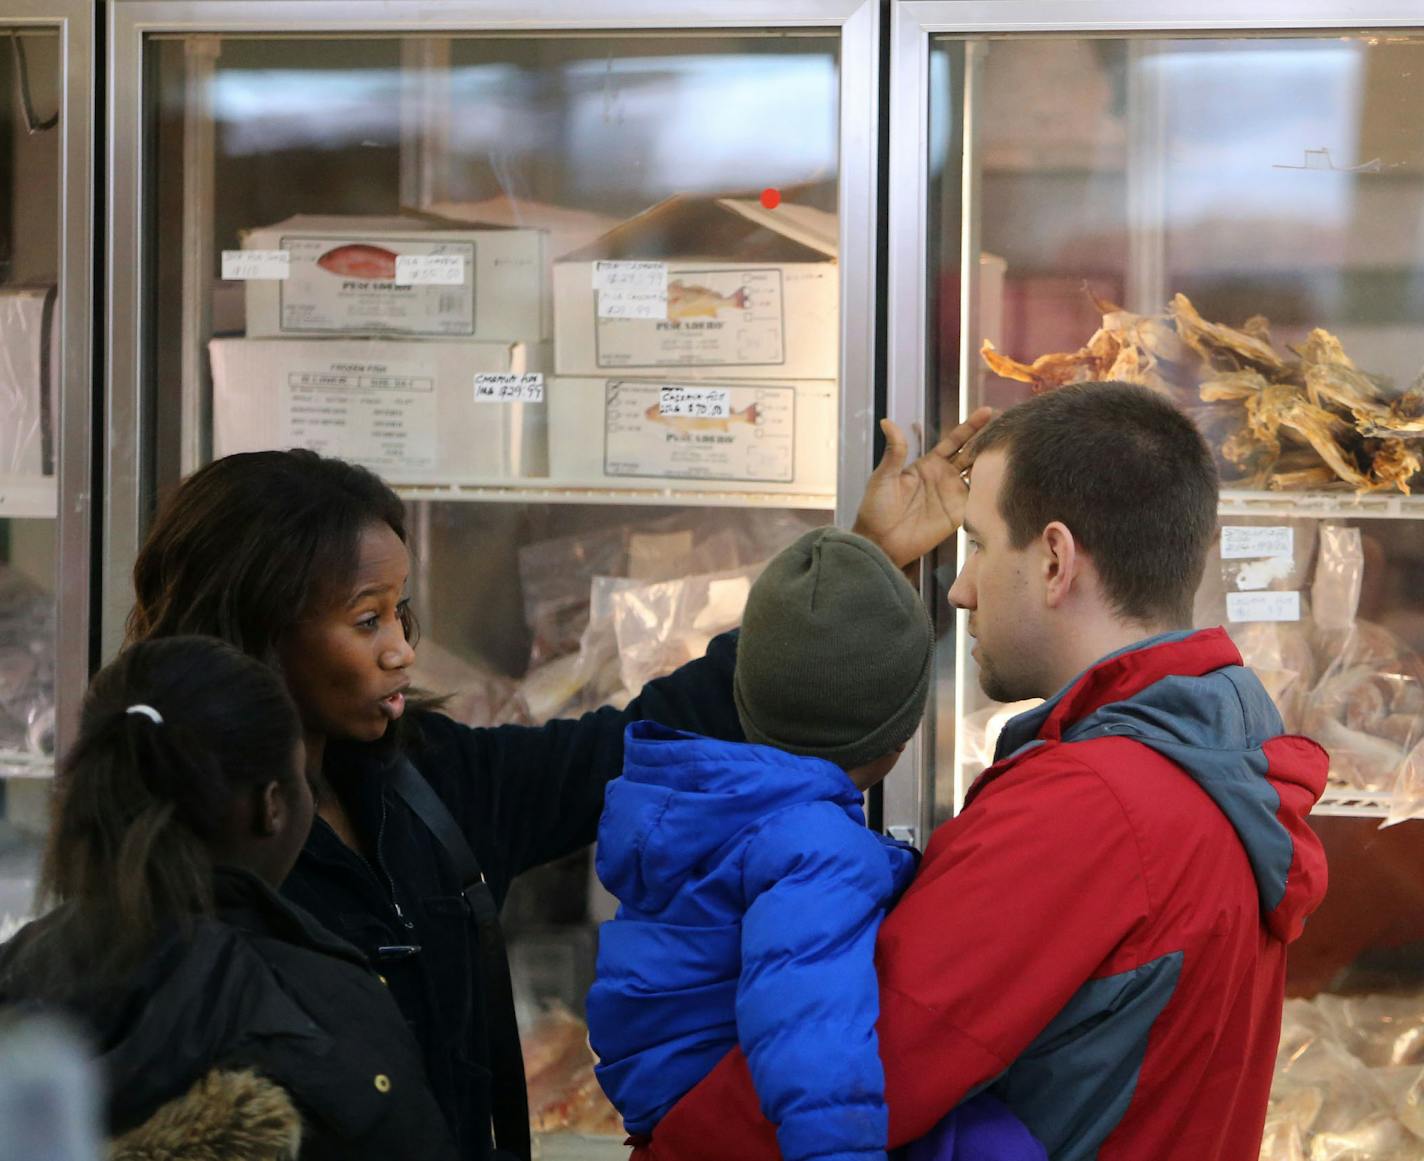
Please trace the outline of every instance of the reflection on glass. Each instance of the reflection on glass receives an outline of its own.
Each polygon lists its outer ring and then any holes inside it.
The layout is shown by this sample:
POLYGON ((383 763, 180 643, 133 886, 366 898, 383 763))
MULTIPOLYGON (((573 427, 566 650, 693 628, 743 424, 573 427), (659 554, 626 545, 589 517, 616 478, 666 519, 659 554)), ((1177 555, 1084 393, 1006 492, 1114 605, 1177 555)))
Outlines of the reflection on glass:
POLYGON ((153 475, 160 490, 207 455, 249 446, 307 442, 313 424, 291 419, 285 394, 265 410, 282 418, 229 439, 227 383, 283 367, 308 377, 338 374, 330 364, 287 367, 293 347, 258 350, 251 340, 316 336, 521 342, 515 355, 444 351, 448 370, 414 365, 410 349, 368 350, 400 383, 443 382, 459 367, 487 375, 557 372, 586 393, 611 372, 642 380, 722 380, 720 405, 748 424, 701 432, 673 459, 629 450, 610 426, 608 448, 572 459, 561 455, 560 386, 550 384, 548 436, 538 405, 450 419, 443 410, 446 385, 416 404, 417 420, 454 433, 503 425, 501 434, 452 436, 469 454, 458 472, 435 436, 402 458, 376 428, 326 442, 404 482, 461 485, 530 477, 577 485, 659 479, 721 481, 735 491, 799 492, 833 502, 836 342, 837 44, 833 35, 737 36, 157 39, 150 210, 158 249, 152 382, 182 393, 182 406, 160 407, 153 475), (589 287, 597 260, 653 260, 669 270, 650 303, 635 287, 589 287), (470 263, 469 292, 394 283, 402 256, 470 263), (286 251, 295 263, 280 282, 263 273, 224 277, 218 255, 241 249, 286 251), (692 455, 698 437, 731 436, 734 456, 692 455), (574 323, 576 288, 590 319, 574 323), (780 387, 815 380, 793 399, 780 387), (588 270, 564 270, 565 254, 588 270), (213 269, 194 256, 205 245, 213 269), (536 233, 496 235, 507 226, 536 233))
POLYGON ((6 937, 7 922, 29 913, 54 748, 56 537, 55 465, 59 368, 57 304, 59 239, 58 199, 60 155, 60 41, 52 30, 0 28, 0 938, 6 937))
MULTIPOLYGON (((1416 502, 1424 459, 1424 330, 1424 140, 1417 132, 1424 37, 1351 35, 1221 39, 945 38, 934 45, 931 143, 932 401, 942 425, 982 401, 1001 407, 1068 381, 1117 377, 1169 394, 1197 421, 1217 457, 1225 489, 1222 525, 1272 529, 1285 546, 1262 560, 1214 550, 1196 606, 1198 625, 1224 623, 1279 705, 1287 727, 1320 739, 1332 753, 1332 785, 1315 823, 1331 854, 1331 893, 1292 955, 1281 1063, 1263 1157, 1281 1158, 1388 1141, 1401 1157, 1418 1152, 1419 1029, 1424 1026, 1424 902, 1419 891, 1424 823, 1377 831, 1380 821, 1424 817, 1424 620, 1418 599, 1424 563, 1424 510, 1416 502), (1262 620, 1262 598, 1281 609, 1299 607, 1284 620, 1262 620), (967 265, 959 248, 966 232, 979 250, 967 265)), ((990 759, 993 737, 1011 711, 983 699, 970 656, 960 656, 959 689, 940 690, 941 812, 990 759)))

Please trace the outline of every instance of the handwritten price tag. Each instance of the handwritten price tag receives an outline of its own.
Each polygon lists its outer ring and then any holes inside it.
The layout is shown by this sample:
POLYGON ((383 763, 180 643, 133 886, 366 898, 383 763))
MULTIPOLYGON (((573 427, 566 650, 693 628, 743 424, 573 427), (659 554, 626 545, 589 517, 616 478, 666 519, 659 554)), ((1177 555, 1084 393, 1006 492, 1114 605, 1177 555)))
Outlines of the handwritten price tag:
POLYGON ((476 402, 489 403, 539 403, 544 401, 544 376, 540 373, 517 374, 511 373, 482 373, 474 375, 474 397, 476 402))
POLYGON ((287 280, 290 273, 290 256, 286 250, 223 250, 221 256, 221 277, 225 280, 287 280))
POLYGON ((659 412, 665 417, 711 418, 718 419, 730 417, 731 412, 729 389, 716 387, 700 388, 676 386, 665 386, 659 390, 659 412))
POLYGON ((398 255, 396 261, 395 283, 399 285, 438 285, 459 286, 465 284, 465 257, 460 254, 443 255, 398 255))
POLYGON ((1226 594, 1227 614, 1228 620, 1234 622, 1292 622, 1300 620, 1300 592, 1258 591, 1254 592, 1234 592, 1226 594))
POLYGON ((1273 557, 1291 557, 1293 552, 1293 529, 1288 526, 1223 526, 1221 530, 1221 559, 1255 559, 1273 557))
POLYGON ((659 291, 665 294, 667 287, 667 267, 665 263, 654 261, 594 261, 592 273, 592 287, 598 291, 659 291))
POLYGON ((659 291, 599 290, 597 294, 597 317, 607 319, 646 319, 663 320, 667 318, 667 295, 665 290, 659 291))

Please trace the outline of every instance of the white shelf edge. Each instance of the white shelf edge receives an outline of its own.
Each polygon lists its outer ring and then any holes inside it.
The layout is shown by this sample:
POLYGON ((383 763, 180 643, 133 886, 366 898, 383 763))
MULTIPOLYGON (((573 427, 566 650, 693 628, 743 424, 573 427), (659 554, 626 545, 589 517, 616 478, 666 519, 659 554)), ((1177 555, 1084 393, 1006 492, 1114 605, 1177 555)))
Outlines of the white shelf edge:
POLYGON ((1299 492, 1257 491, 1223 488, 1220 493, 1218 511, 1220 515, 1237 516, 1322 517, 1355 518, 1424 519, 1424 495, 1415 496, 1398 493, 1373 493, 1361 495, 1349 492, 1299 492))
POLYGON ((832 494, 659 489, 543 484, 531 482, 505 484, 437 485, 393 484, 401 499, 444 502, 485 502, 539 504, 609 504, 655 506, 785 508, 834 510, 837 498, 832 494))
POLYGON ((0 518, 56 518, 58 511, 58 494, 56 476, 24 476, 0 474, 0 518))
POLYGON ((1387 817, 1395 801, 1392 793, 1364 791, 1336 784, 1330 784, 1312 811, 1313 815, 1383 819, 1387 817))
POLYGON ((0 749, 0 778, 19 777, 31 777, 40 778, 53 776, 54 766, 52 758, 38 756, 23 752, 0 749))

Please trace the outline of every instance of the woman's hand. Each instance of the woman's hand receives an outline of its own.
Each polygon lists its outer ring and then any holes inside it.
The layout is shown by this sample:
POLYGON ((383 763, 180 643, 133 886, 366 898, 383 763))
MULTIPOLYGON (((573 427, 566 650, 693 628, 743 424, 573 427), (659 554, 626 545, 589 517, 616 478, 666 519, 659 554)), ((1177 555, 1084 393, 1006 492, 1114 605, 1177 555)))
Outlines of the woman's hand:
POLYGON ((905 568, 956 533, 962 523, 968 488, 963 476, 972 461, 964 455, 965 445, 992 419, 992 409, 982 406, 946 435, 936 446, 907 466, 908 444, 904 433, 888 417, 880 422, 886 441, 885 453, 869 480, 852 530, 878 544, 898 567, 905 568))

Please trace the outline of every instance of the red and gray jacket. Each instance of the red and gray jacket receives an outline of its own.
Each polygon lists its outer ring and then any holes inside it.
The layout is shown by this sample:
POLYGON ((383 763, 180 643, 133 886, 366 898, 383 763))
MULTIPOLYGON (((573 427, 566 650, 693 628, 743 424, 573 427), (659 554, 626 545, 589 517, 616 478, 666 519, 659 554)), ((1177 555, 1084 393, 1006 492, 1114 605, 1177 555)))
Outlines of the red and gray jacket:
MULTIPOLYGON (((882 1007, 878 1029, 891 1117, 890 1146, 918 1139, 965 1096, 986 1089, 1006 1103, 1060 1161, 1254 1161, 1258 1152, 1280 1029, 1286 951, 1325 892, 1326 860, 1305 818, 1325 786, 1328 755, 1308 739, 1283 735, 1279 714, 1224 630, 1152 638, 1096 664, 1047 703, 1012 720, 961 814, 935 831, 914 883, 882 926, 876 949, 882 1007)), ((634 1161, 770 1161, 777 1157, 774 1129, 759 1115, 744 1059, 735 1051, 668 1113, 634 1161)))

